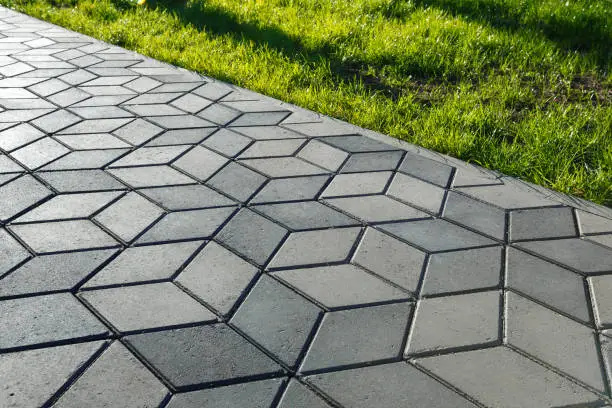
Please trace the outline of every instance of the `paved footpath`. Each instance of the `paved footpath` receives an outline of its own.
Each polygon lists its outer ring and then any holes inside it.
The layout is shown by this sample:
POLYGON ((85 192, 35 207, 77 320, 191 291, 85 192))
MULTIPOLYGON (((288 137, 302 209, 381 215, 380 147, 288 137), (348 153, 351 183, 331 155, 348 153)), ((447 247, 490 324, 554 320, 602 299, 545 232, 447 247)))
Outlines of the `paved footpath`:
POLYGON ((0 7, 0 407, 332 408, 604 407, 611 402, 612 324, 612 211, 455 160, 159 62, 0 7))

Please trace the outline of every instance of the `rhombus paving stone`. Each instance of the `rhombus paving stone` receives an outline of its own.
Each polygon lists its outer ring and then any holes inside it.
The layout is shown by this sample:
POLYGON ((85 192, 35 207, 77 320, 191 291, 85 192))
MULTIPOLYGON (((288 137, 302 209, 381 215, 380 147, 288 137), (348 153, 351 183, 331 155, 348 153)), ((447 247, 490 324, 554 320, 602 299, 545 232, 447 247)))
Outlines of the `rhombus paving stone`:
POLYGON ((114 131, 113 134, 134 145, 139 145, 159 134, 163 131, 163 129, 147 121, 140 119, 136 119, 114 131))
POLYGON ((337 265, 329 266, 279 271, 274 273, 275 276, 328 308, 332 309, 355 305, 362 305, 382 302, 408 299, 410 295, 353 265, 337 265))
POLYGON ((80 297, 88 302, 97 312, 120 332, 126 332, 191 323, 216 321, 216 316, 194 299, 170 282, 129 286, 94 290, 81 292, 80 297))
POLYGON ((505 239, 506 227, 506 215, 503 210, 463 195, 450 191, 448 194, 443 214, 444 218, 451 220, 488 235, 500 240, 505 239))
POLYGON ((77 380, 61 397, 53 406, 59 408, 79 408, 87 406, 104 407, 120 406, 131 407, 149 407, 158 406, 168 393, 166 387, 124 346, 119 342, 114 342, 77 380))
POLYGON ((354 195, 367 194, 379 194, 383 192, 392 174, 392 172, 383 172, 356 173, 352 174, 340 174, 335 176, 323 192, 321 196, 326 197, 354 195))
POLYGON ((5 350, 22 347, 76 339, 95 338, 105 337, 109 330, 69 293, 56 294, 0 301, 0 325, 3 329, 0 339, 0 350, 5 350))
POLYGON ((508 248, 507 257, 506 286, 533 298, 584 322, 591 322, 587 297, 587 292, 583 278, 579 275, 571 271, 514 248, 508 248))
POLYGON ((272 260, 267 268, 271 269, 318 264, 323 264, 346 261, 350 253, 361 230, 360 228, 341 228, 324 230, 308 231, 291 233, 272 260))
POLYGON ((143 194, 167 209, 172 211, 229 206, 238 204, 231 199, 203 185, 185 185, 183 186, 163 187, 151 188, 139 190, 139 192, 143 194))
POLYGON ((12 237, 5 229, 0 229, 0 276, 29 257, 29 252, 19 244, 19 242, 12 237))
POLYGON ((324 202, 365 222, 374 223, 380 222, 430 218, 430 215, 417 209, 404 204, 383 195, 369 196, 325 199, 324 202))
POLYGON ((510 238, 512 241, 532 239, 557 238, 563 238, 577 236, 577 230, 572 209, 568 207, 557 207, 553 208, 544 208, 525 210, 518 210, 510 212, 510 238))
POLYGON ((194 148, 182 156, 173 163, 174 167, 180 169, 201 180, 206 180, 227 163, 228 159, 206 148, 199 146, 195 146, 194 148))
POLYGON ((328 180, 329 177, 325 175, 319 176, 295 177, 280 179, 272 179, 261 189, 251 201, 253 203, 268 203, 284 201, 290 201, 313 200, 319 193, 328 180))
POLYGON ((322 174, 328 173, 329 171, 320 167, 311 164, 298 158, 292 157, 281 157, 277 158, 270 158, 248 159, 241 160, 242 163, 270 177, 276 178, 298 176, 304 176, 322 174))
POLYGON ((45 202, 19 217, 14 221, 18 223, 51 220, 56 220, 76 218, 86 218, 119 196, 121 192, 94 192, 92 193, 82 193, 58 195, 45 202))
POLYGON ((110 150, 100 150, 74 151, 48 164, 41 169, 43 170, 71 170, 94 169, 99 169, 127 152, 127 149, 112 149, 110 150))
POLYGON ((403 362, 394 363, 321 374, 306 377, 306 381, 345 407, 358 408, 370 408, 374 405, 381 407, 426 407, 449 408, 475 408, 475 405, 413 366, 403 362))
POLYGON ((303 297, 267 275, 263 275, 252 289, 231 320, 229 322, 292 368, 295 367, 303 348, 317 322, 321 310, 303 297))
POLYGON ((116 148, 130 148, 131 146, 127 143, 108 133, 102 133, 98 134, 90 134, 68 135, 64 135, 56 136, 55 139, 72 149, 77 150, 113 149, 116 148))
POLYGON ((305 143, 306 139, 287 139, 283 140, 272 140, 256 141, 243 152, 239 156, 240 159, 282 156, 291 156, 305 143))
POLYGON ((444 199, 445 190, 437 186, 397 172, 391 183, 387 192, 388 195, 420 208, 427 210, 437 215, 440 212, 444 199))
POLYGON ((235 110, 225 106, 219 104, 215 104, 206 108, 197 114, 197 116, 217 124, 222 125, 226 125, 238 117, 241 113, 235 110))
POLYGON ((303 138, 304 136, 291 130, 276 126, 254 126, 252 127, 241 127, 238 129, 233 129, 236 131, 253 139, 260 140, 282 139, 299 138, 303 138))
POLYGON ((230 162, 207 181, 208 185, 219 190, 241 202, 246 202, 268 179, 264 176, 249 169, 235 162, 230 162))
POLYGON ((229 381, 242 381, 255 378, 278 376, 281 372, 281 367, 253 345, 225 324, 218 324, 201 326, 134 335, 126 337, 126 341, 156 370, 176 388, 185 389, 196 385, 207 386, 229 381))
POLYGON ((578 210, 577 213, 580 229, 583 234, 588 234, 599 233, 612 232, 612 219, 607 218, 598 215, 583 211, 578 210))
POLYGON ((269 217, 294 230, 302 230, 316 228, 323 228, 360 225, 359 222, 335 210, 316 201, 307 201, 303 202, 260 205, 252 207, 269 217))
POLYGON ((127 248, 94 276, 85 283, 85 288, 109 285, 170 279, 189 259, 203 243, 202 241, 187 242, 127 248))
POLYGON ((403 353, 402 349, 408 325, 409 318, 412 307, 411 303, 395 303, 384 305, 338 311, 326 313, 305 357, 300 369, 301 373, 362 363, 369 363, 382 360, 399 359, 403 353))
POLYGON ((598 272, 608 272, 612 271, 612 249, 601 246, 585 240, 574 238, 576 239, 567 239, 525 242, 518 244, 519 247, 536 253, 544 257, 568 266, 586 274, 598 272))
POLYGON ((428 352, 436 352, 446 349, 459 348, 469 346, 492 344, 500 340, 500 320, 501 298, 499 290, 433 298, 420 299, 418 303, 406 350, 407 355, 428 352))
POLYGON ((397 150, 396 148, 388 144, 377 141, 373 139, 358 135, 349 135, 345 136, 340 136, 320 137, 318 140, 339 148, 348 152, 363 152, 376 151, 397 150))
POLYGON ((294 379, 291 379, 279 403, 278 408, 329 408, 332 407, 314 392, 298 381, 294 379))
POLYGON ((195 113, 200 111, 213 103, 213 102, 207 99, 201 97, 194 94, 185 94, 185 95, 171 102, 172 105, 187 112, 191 113, 195 113))
POLYGON ((337 171, 349 155, 348 153, 316 140, 310 140, 299 152, 297 156, 331 171, 337 171))
POLYGON ((196 391, 184 393, 175 394, 170 401, 166 408, 198 408, 205 407, 228 408, 241 408, 245 407, 254 408, 270 408, 278 393, 283 381, 282 379, 268 379, 266 380, 256 381, 226 386, 196 391))
POLYGON ((581 387, 568 379, 505 347, 490 348, 431 357, 418 360, 418 364, 469 395, 488 407, 499 408, 533 408, 571 406, 592 406, 601 401, 597 395, 581 387))
POLYGON ((0 376, 3 380, 3 384, 0 390, 0 399, 6 407, 37 407, 44 406, 65 382, 88 362, 101 347, 103 343, 98 341, 67 345, 9 353, 0 355, 0 376))
POLYGON ((245 113, 230 123, 227 125, 231 127, 250 126, 258 126, 277 125, 291 113, 288 110, 283 112, 253 112, 245 113))
POLYGON ((564 316, 560 315, 521 296, 507 291, 506 296, 507 305, 506 334, 508 344, 514 346, 555 367, 600 391, 604 391, 604 384, 600 367, 600 363, 595 341, 595 334, 593 330, 564 316))
POLYGON ((610 296, 612 285, 612 275, 602 275, 600 276, 593 276, 588 278, 589 285, 592 295, 594 306, 594 310, 598 325, 598 326, 607 328, 612 326, 612 296, 610 296))
POLYGON ((380 171, 387 170, 391 171, 395 170, 404 153, 401 151, 389 151, 387 152, 379 152, 357 153, 352 154, 342 167, 341 172, 344 173, 361 172, 380 171))
POLYGON ((187 176, 168 166, 149 166, 147 167, 139 167, 115 169, 109 169, 108 172, 127 184, 134 188, 150 187, 172 185, 195 184, 195 180, 187 176))
POLYGON ((372 228, 367 228, 361 242, 358 247, 354 256, 352 262, 361 266, 369 270, 403 288, 412 292, 416 291, 422 272, 426 256, 423 252, 372 228))
POLYGON ((228 157, 234 157, 251 143, 251 139, 247 137, 231 131, 227 129, 220 129, 201 143, 202 145, 214 150, 228 157))
POLYGON ((85 192, 91 191, 122 190, 127 189, 126 186, 102 170, 70 170, 72 171, 52 172, 40 172, 36 174, 49 185, 60 193, 85 192))
POLYGON ((16 126, 0 131, 0 148, 7 151, 14 150, 28 143, 32 142, 45 136, 45 133, 44 133, 27 123, 23 123, 16 126))
POLYGON ((243 209, 229 221, 220 232, 217 237, 218 241, 228 246, 259 265, 264 265, 283 239, 287 233, 287 230, 248 209, 243 209))
POLYGON ((197 210, 193 210, 169 213, 138 238, 137 244, 194 239, 203 239, 211 237, 215 232, 234 212, 236 208, 228 207, 197 210))
POLYGON ((70 152, 70 150, 61 144, 51 138, 46 137, 12 152, 11 156, 25 166, 31 170, 38 168, 70 152))
POLYGON ((89 275, 114 254, 117 250, 100 250, 96 251, 84 251, 41 256, 36 257, 30 260, 22 266, 0 280, 0 296, 9 296, 59 291, 72 290, 89 275))
POLYGON ((257 268, 218 244, 211 241, 205 247, 186 267, 175 280, 178 284, 223 315, 229 314, 235 304, 241 297, 258 272, 257 268))
POLYGON ((127 155, 112 163, 109 167, 124 167, 163 164, 167 164, 180 154, 187 150, 188 146, 161 146, 157 147, 145 147, 137 149, 127 155))
MULTIPOLYGON (((503 247, 489 247, 433 254, 429 260, 421 291, 421 295, 432 295, 476 289, 492 288, 500 285, 503 268, 502 259, 503 247)), ((531 276, 535 276, 535 270, 521 270, 521 273, 531 276)))

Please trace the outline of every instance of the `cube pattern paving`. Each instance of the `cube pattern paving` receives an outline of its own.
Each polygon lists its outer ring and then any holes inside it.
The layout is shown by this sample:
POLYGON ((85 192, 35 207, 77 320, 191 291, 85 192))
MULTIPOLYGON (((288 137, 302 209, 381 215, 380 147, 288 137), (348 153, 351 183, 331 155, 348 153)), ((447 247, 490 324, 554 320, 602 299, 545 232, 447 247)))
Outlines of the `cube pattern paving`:
POLYGON ((612 407, 612 210, 569 197, 168 65, 0 7, 0 407, 302 408, 505 407, 612 407))

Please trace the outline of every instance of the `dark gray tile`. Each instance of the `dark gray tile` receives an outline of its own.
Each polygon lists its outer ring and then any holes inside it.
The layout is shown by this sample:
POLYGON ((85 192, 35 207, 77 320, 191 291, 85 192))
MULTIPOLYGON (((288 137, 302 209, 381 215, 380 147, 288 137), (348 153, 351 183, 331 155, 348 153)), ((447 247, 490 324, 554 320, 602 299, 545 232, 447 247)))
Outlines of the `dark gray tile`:
POLYGON ((359 222, 351 218, 316 201, 306 201, 302 202, 259 205, 254 208, 271 218, 285 225, 289 228, 295 230, 300 230, 318 228, 359 225, 359 222))
POLYGON ((127 152, 127 149, 113 149, 111 150, 98 150, 78 151, 72 152, 49 164, 43 167, 42 170, 76 170, 99 169, 127 152))
POLYGON ((399 359, 403 352, 403 345, 408 326, 409 317, 412 307, 411 303, 396 303, 390 304, 326 313, 300 368, 301 373, 318 370, 346 366, 353 364, 368 363, 388 359, 399 359))
POLYGON ((395 170, 404 152, 400 151, 391 151, 387 152, 379 152, 357 153, 352 154, 342 167, 341 173, 362 172, 388 170, 395 170))
POLYGON ((319 140, 348 152, 356 153, 363 152, 381 151, 398 150, 392 146, 361 135, 347 135, 345 136, 336 136, 324 137, 317 139, 319 140))
POLYGON ((285 139, 281 140, 269 140, 257 141, 248 147, 244 152, 240 154, 239 158, 244 159, 251 158, 274 157, 291 156, 296 152, 299 147, 303 145, 306 140, 304 139, 285 139))
POLYGON ((215 315, 194 299, 170 282, 157 283, 84 291, 78 295, 94 308, 97 312, 120 332, 125 332, 200 322, 211 322, 217 319, 215 315))
POLYGON ((498 287, 500 283, 502 270, 502 247, 489 247, 433 254, 430 259, 424 279, 421 295, 431 295, 456 292, 467 290, 498 287))
POLYGON ((415 292, 421 276, 425 259, 425 253, 372 228, 367 228, 362 240, 358 247, 354 256, 352 262, 357 264, 398 285, 412 292, 415 292))
POLYGON ((578 210, 577 214, 581 232, 584 234, 612 232, 612 219, 606 218, 602 216, 583 211, 578 210))
POLYGON ((272 179, 264 186, 250 202, 261 203, 298 200, 312 200, 317 196, 327 181, 329 176, 321 175, 323 176, 315 176, 299 177, 280 179, 272 179))
POLYGON ((331 408, 328 404, 315 393, 299 382, 292 378, 289 383, 286 390, 279 403, 278 408, 331 408))
POLYGON ((298 294, 268 276, 263 275, 250 292, 233 317, 230 322, 248 336, 256 341, 290 367, 295 367, 302 350, 310 335, 316 323, 321 310, 298 294))
POLYGON ((134 145, 139 145, 159 134, 163 131, 163 129, 151 123, 141 119, 136 119, 114 131, 113 134, 134 145))
POLYGON ((51 172, 40 172, 36 174, 52 187, 61 193, 96 191, 113 190, 119 190, 128 188, 121 183, 102 170, 72 170, 74 171, 51 172))
POLYGON ((380 225, 381 229, 418 246, 428 251, 434 252, 455 249, 463 249, 494 244, 495 241, 440 219, 433 220, 411 221, 380 225))
POLYGON ((371 194, 378 194, 383 193, 392 174, 393 173, 385 171, 383 172, 376 172, 345 174, 340 174, 335 176, 325 189, 321 195, 323 197, 346 196, 350 195, 371 194))
POLYGON ((612 286, 612 275, 603 275, 599 276, 593 276, 588 278, 588 282, 591 289, 592 297, 594 305, 594 313, 599 327, 608 327, 612 326, 612 305, 610 293, 610 289, 612 286))
POLYGON ((278 158, 271 158, 249 159, 241 160, 242 163, 270 177, 278 178, 282 177, 303 176, 321 174, 327 173, 328 171, 316 166, 310 164, 304 161, 294 157, 282 157, 278 158))
POLYGON ((176 115, 174 116, 161 116, 153 117, 149 118, 150 121, 166 129, 176 129, 195 128, 216 127, 216 124, 213 123, 196 116, 190 115, 176 115))
POLYGON ((389 197, 381 195, 373 195, 375 196, 350 197, 325 199, 324 202, 365 222, 373 223, 380 222, 430 218, 429 214, 399 202, 389 197))
POLYGON ((72 219, 79 218, 86 218, 94 213, 119 196, 121 192, 95 192, 91 193, 79 193, 58 195, 45 202, 19 217, 14 221, 19 223, 24 222, 30 222, 52 220, 72 219))
POLYGON ((277 125, 285 118, 291 113, 286 111, 284 112, 253 112, 245 113, 227 125, 233 127, 248 126, 262 126, 277 125))
POLYGON ((285 229, 248 209, 242 209, 221 231, 216 238, 221 242, 225 244, 259 265, 265 264, 273 252, 287 233, 285 229))
POLYGON ((505 237, 505 212, 498 208, 478 201, 460 194, 450 191, 447 198, 447 202, 444 209, 444 217, 503 241, 505 237))
POLYGON ((99 321, 80 303, 69 292, 56 294, 0 301, 0 324, 3 328, 3 334, 0 338, 0 350, 5 350, 13 348, 67 340, 105 337, 108 332, 107 328, 99 321))
POLYGON ((582 277, 575 273, 521 251, 514 248, 508 248, 507 259, 506 285, 527 295, 585 322, 591 322, 587 300, 587 295, 582 277))
POLYGON ((209 128, 183 129, 169 130, 147 143, 146 146, 178 145, 191 144, 196 144, 200 142, 213 132, 218 129, 211 127, 209 128))
POLYGON ((36 203, 50 196, 52 192, 30 175, 25 175, 19 178, 1 186, 0 187, 0 220, 5 220, 10 218, 25 210, 36 203))
POLYGON ((38 253, 75 250, 79 249, 100 248, 117 246, 119 244, 112 237, 103 231, 89 220, 77 220, 73 221, 66 221, 50 222, 30 224, 19 224, 11 226, 10 229, 16 234, 33 250, 38 253))
POLYGON ((229 314, 234 305, 258 272, 257 268, 211 240, 206 246, 181 273, 175 281, 197 297, 211 306, 221 314, 225 315, 229 314))
POLYGON ((280 374, 280 368, 276 363, 231 329, 225 324, 210 325, 128 336, 126 340, 157 370, 174 386, 179 389, 195 385, 208 385, 231 380, 236 381, 250 378, 280 374))
POLYGON ((60 408, 78 408, 86 406, 98 406, 102 407, 119 406, 141 406, 146 407, 159 405, 168 393, 166 387, 124 346, 119 342, 115 342, 91 365, 53 406, 60 408))
POLYGON ((372 402, 381 407, 413 407, 462 408, 475 408, 476 406, 445 386, 411 365, 403 362, 315 375, 306 377, 307 381, 344 406, 349 406, 353 408, 372 408, 372 402))
POLYGON ((408 299, 408 294, 394 287, 353 265, 337 265, 312 268, 285 270, 273 273, 274 275, 293 287, 331 309, 355 305, 374 303, 395 300, 408 299))
POLYGON ((202 145, 221 153, 229 157, 233 157, 236 155, 251 143, 251 139, 227 129, 219 129, 218 131, 204 141, 202 145))
POLYGON ((399 173, 396 173, 391 183, 387 192, 388 195, 412 205, 434 213, 436 216, 440 211, 444 200, 445 190, 437 186, 420 180, 416 178, 399 173))
POLYGON ((207 181, 207 184, 242 202, 246 202, 261 186, 268 178, 247 168, 235 162, 230 162, 207 181))
POLYGON ((612 249, 597 245, 588 241, 575 238, 573 239, 567 239, 525 242, 517 245, 528 250, 565 265, 585 273, 602 272, 607 272, 612 271, 612 249))
POLYGON ((572 209, 568 207, 558 207, 554 208, 543 208, 537 209, 512 211, 510 214, 510 239, 514 241, 518 240, 552 238, 560 238, 577 236, 577 230, 572 209))
POLYGON ((118 160, 112 163, 109 167, 128 167, 150 165, 162 165, 167 164, 183 152, 188 149, 189 146, 161 146, 157 147, 142 147, 137 149, 122 157, 118 160))
POLYGON ((187 176, 168 166, 150 166, 146 167, 140 167, 113 169, 109 169, 108 173, 112 174, 128 185, 134 188, 139 188, 160 186, 194 184, 195 180, 187 176))
POLYGON ((123 126, 133 120, 130 118, 119 118, 117 119, 87 119, 67 128, 63 129, 59 134, 69 134, 92 133, 109 133, 123 126))
POLYGON ((185 393, 176 394, 167 406, 169 408, 194 408, 207 407, 240 408, 244 407, 255 408, 269 408, 273 402, 283 381, 282 379, 267 379, 269 380, 256 381, 185 393))
POLYGON ((559 203, 537 192, 533 188, 523 187, 516 184, 504 184, 504 185, 465 187, 455 189, 483 201, 487 202, 502 208, 509 209, 557 205, 559 203))
POLYGON ((436 352, 447 349, 471 346, 491 344, 500 341, 500 320, 501 298, 499 290, 424 299, 419 300, 406 349, 406 354, 413 354, 427 352, 436 352))
POLYGON ((281 269, 287 267, 321 264, 346 261, 350 253, 361 230, 360 228, 344 228, 340 229, 335 229, 295 232, 290 234, 288 238, 283 244, 272 260, 269 265, 269 269, 281 269))
POLYGON ((442 187, 446 187, 449 185, 453 168, 448 165, 425 157, 414 153, 407 152, 402 163, 399 168, 399 171, 419 178, 442 187))
POLYGON ((80 343, 4 354, 0 355, 0 375, 3 379, 3 385, 0 391, 0 400, 8 407, 22 407, 43 406, 78 370, 83 368, 89 359, 99 350, 103 343, 98 341, 92 342, 80 343))
POLYGON ((165 208, 172 211, 225 206, 232 206, 237 204, 236 202, 203 185, 186 185, 181 186, 154 188, 143 189, 139 191, 165 208))
POLYGON ((65 253, 35 257, 22 266, 0 280, 0 296, 9 296, 71 290, 75 288, 89 275, 114 254, 117 250, 100 250, 94 251, 65 253))
POLYGON ((176 212, 170 213, 165 216, 152 227, 137 240, 137 244, 158 242, 175 241, 194 239, 203 239, 211 237, 224 222, 231 216, 235 209, 230 207, 217 208, 176 212))

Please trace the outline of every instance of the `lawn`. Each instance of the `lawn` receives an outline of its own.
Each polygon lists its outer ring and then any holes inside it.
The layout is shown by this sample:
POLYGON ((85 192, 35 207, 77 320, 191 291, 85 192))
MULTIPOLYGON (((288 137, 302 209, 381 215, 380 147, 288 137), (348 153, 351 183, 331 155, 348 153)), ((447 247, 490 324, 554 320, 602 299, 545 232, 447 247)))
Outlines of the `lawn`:
POLYGON ((612 3, 608 0, 204 0, 188 2, 150 2, 144 7, 125 0, 74 1, 68 0, 0 0, 0 4, 124 47, 229 82, 444 153, 542 185, 612 206, 612 3))

